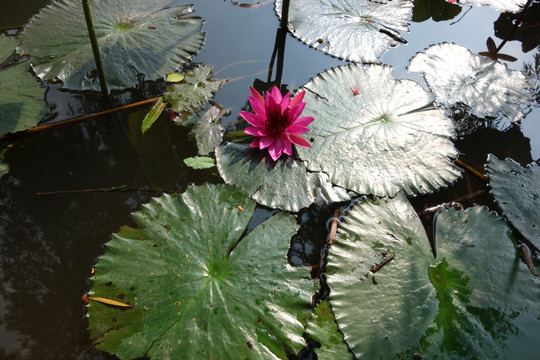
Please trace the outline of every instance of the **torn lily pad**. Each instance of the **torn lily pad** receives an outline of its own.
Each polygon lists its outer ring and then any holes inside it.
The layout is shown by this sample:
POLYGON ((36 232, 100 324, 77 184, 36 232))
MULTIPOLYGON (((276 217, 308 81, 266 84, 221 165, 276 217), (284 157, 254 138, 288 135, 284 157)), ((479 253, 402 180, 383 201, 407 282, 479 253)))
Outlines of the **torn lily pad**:
POLYGON ((484 5, 490 6, 501 12, 513 12, 515 13, 521 10, 527 1, 528 0, 459 0, 459 4, 463 5, 467 4, 484 5))
POLYGON ((244 233, 255 209, 255 204, 239 187, 207 185, 198 187, 190 186, 183 195, 164 195, 154 199, 132 216, 137 227, 123 227, 107 245, 105 254, 99 258, 92 282, 92 296, 119 299, 131 305, 130 309, 124 310, 93 302, 88 308, 90 334, 99 349, 113 353, 121 359, 131 359, 145 357, 152 359, 185 359, 211 358, 216 355, 229 359, 287 359, 286 353, 296 353, 306 345, 302 336, 304 327, 297 317, 311 307, 311 297, 316 286, 315 282, 309 279, 309 269, 289 266, 286 256, 291 239, 298 227, 294 217, 284 212, 276 214, 259 225, 243 238, 244 233))
POLYGON ((432 107, 433 98, 418 83, 408 80, 396 80, 391 76, 391 67, 375 65, 365 67, 358 64, 352 64, 331 69, 318 75, 300 89, 306 91, 305 101, 307 105, 304 114, 316 118, 311 125, 310 139, 311 149, 297 148, 300 158, 306 161, 306 166, 309 170, 328 174, 332 183, 362 194, 372 194, 380 196, 393 196, 401 189, 407 194, 430 192, 450 184, 460 176, 460 172, 452 161, 458 154, 451 140, 454 134, 454 126, 443 110, 432 107))
POLYGON ((453 209, 441 209, 436 220, 436 237, 437 259, 433 258, 424 229, 413 208, 404 196, 400 195, 393 199, 366 199, 352 209, 338 228, 336 240, 329 248, 327 274, 331 303, 338 325, 351 349, 358 359, 389 359, 397 357, 410 360, 416 354, 428 359, 511 359, 518 348, 527 353, 523 358, 534 358, 537 341, 534 336, 540 331, 540 280, 534 278, 519 257, 513 242, 511 230, 501 218, 484 207, 476 206, 465 211, 453 209))
POLYGON ((436 95, 437 101, 445 107, 450 107, 458 103, 465 104, 473 115, 482 118, 489 116, 495 118, 500 112, 512 121, 518 121, 526 115, 521 106, 529 106, 532 99, 529 89, 529 84, 522 72, 508 69, 506 65, 494 61, 486 57, 474 54, 464 47, 454 44, 445 43, 431 46, 423 53, 419 53, 411 59, 408 70, 423 73, 429 87, 436 95))
MULTIPOLYGON (((143 74, 146 80, 156 80, 175 70, 192 56, 203 45, 202 20, 191 15, 193 11, 191 5, 169 6, 171 0, 157 0, 153 1, 139 0, 124 1, 112 0, 95 0, 90 4, 107 82, 109 89, 125 89, 138 85, 137 76, 143 74)), ((21 35, 21 45, 19 50, 31 55, 33 69, 40 78, 47 81, 62 80, 65 88, 80 90, 92 89, 99 90, 99 83, 81 2, 74 0, 55 1, 35 15, 21 35)))
POLYGON ((216 148, 216 159, 219 172, 226 183, 239 186, 246 190, 251 197, 264 206, 296 212, 316 202, 334 202, 348 200, 350 197, 346 190, 332 185, 324 174, 308 172, 303 163, 290 157, 284 157, 276 162, 272 161, 266 153, 257 149, 250 148, 249 144, 240 144, 230 143, 216 148))
POLYGON ((524 168, 518 163, 511 159, 501 160, 494 155, 490 153, 486 168, 492 193, 503 214, 518 231, 538 249, 540 249, 540 167, 534 163, 526 168, 524 168))
MULTIPOLYGON (((318 0, 296 0, 290 2, 288 18, 288 28, 294 36, 311 46, 328 54, 346 60, 365 63, 377 63, 384 52, 392 46, 396 46, 401 42, 405 42, 399 32, 408 32, 408 22, 412 15, 413 1, 382 1, 360 0, 353 1, 341 0, 328 1, 318 0)), ((282 17, 283 0, 276 0, 276 11, 279 17, 282 17)))

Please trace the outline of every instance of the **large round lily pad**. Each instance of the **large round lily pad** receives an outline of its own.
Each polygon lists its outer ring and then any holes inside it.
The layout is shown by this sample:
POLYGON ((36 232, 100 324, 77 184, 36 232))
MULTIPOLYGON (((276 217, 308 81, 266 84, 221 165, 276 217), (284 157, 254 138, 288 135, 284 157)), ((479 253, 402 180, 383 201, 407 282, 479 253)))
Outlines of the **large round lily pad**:
MULTIPOLYGON (((30 67, 28 62, 23 62, 19 64, 2 70, 0 70, 0 113, 2 117, 0 123, 0 134, 4 134, 24 130, 33 127, 41 121, 47 112, 48 108, 44 101, 45 93, 45 88, 41 87, 37 79, 31 74, 30 67)), ((0 35, 0 64, 13 53, 17 44, 17 40, 0 35)))
POLYGON ((433 98, 418 83, 408 80, 397 81, 391 76, 391 67, 374 65, 367 67, 355 64, 330 69, 319 75, 301 88, 306 91, 305 100, 307 104, 304 113, 315 118, 307 139, 312 140, 310 149, 298 148, 299 157, 305 160, 308 169, 327 173, 332 183, 362 194, 372 194, 382 196, 393 196, 401 189, 407 194, 430 192, 451 183, 461 175, 452 160, 458 155, 450 138, 454 135, 454 126, 443 110, 430 107, 433 98))
MULTIPOLYGON (((288 18, 288 29, 297 37, 305 43, 324 52, 345 60, 367 63, 373 63, 380 62, 380 58, 385 51, 392 46, 396 46, 400 41, 405 42, 398 33, 402 31, 408 31, 408 22, 412 14, 413 2, 409 1, 336 0, 332 1, 316 0, 295 0, 290 2, 288 18)), ((278 16, 282 17, 283 0, 276 0, 276 9, 278 16)))
POLYGON ((535 334, 540 330, 540 280, 533 277, 525 264, 521 262, 513 242, 511 230, 501 218, 484 207, 476 206, 465 211, 453 209, 441 209, 436 220, 436 237, 437 259, 433 258, 422 226, 412 207, 402 195, 390 200, 365 200, 354 207, 339 228, 335 243, 330 246, 328 260, 328 283, 331 289, 330 300, 338 325, 351 349, 359 359, 397 358, 411 359, 416 352, 428 359, 506 359, 514 357, 518 348, 523 358, 534 358, 536 346, 535 334))
POLYGON ((435 290, 429 279, 428 268, 433 259, 426 234, 413 208, 401 193, 396 199, 365 200, 351 210, 344 222, 339 225, 335 243, 330 246, 328 256, 327 279, 330 290, 330 301, 338 324, 350 348, 357 358, 368 359, 392 359, 398 353, 419 341, 435 317, 438 307, 435 290), (394 257, 374 273, 377 280, 373 281, 371 271, 373 264, 379 264, 393 256, 394 257))
POLYGON ((502 210, 503 214, 523 236, 540 249, 540 167, 532 163, 530 167, 524 168, 512 159, 501 160, 490 153, 486 167, 490 183, 491 191, 495 199, 502 210))
POLYGON ((310 205, 314 202, 335 202, 348 200, 350 197, 345 189, 332 186, 325 174, 308 172, 303 162, 296 160, 291 157, 284 157, 275 162, 264 152, 250 148, 249 144, 240 144, 230 143, 216 148, 216 157, 218 169, 226 183, 239 186, 246 190, 252 198, 261 204, 273 208, 278 208, 295 212, 310 205))
POLYGON ((460 0, 459 3, 463 5, 468 4, 483 5, 487 5, 492 7, 501 12, 517 12, 521 10, 527 1, 528 0, 460 0))
MULTIPOLYGON (((91 2, 91 9, 109 90, 133 87, 137 84, 137 74, 143 74, 146 80, 154 80, 174 71, 197 51, 203 44, 202 19, 190 15, 193 11, 190 5, 167 7, 171 0, 132 0, 128 1, 114 0, 96 0, 91 2)), ((59 0, 46 7, 32 19, 21 35, 21 45, 20 50, 32 56, 32 66, 37 75, 44 80, 60 80, 64 82, 64 87, 71 89, 100 89, 81 2, 74 0, 59 0)))
POLYGON ((255 207, 255 202, 247 197, 243 191, 236 187, 207 185, 198 187, 189 187, 184 194, 176 196, 162 195, 133 215, 137 228, 123 227, 107 245, 106 253, 98 259, 92 289, 93 295, 128 302, 132 307, 126 311, 92 301, 88 309, 91 336, 98 348, 115 354, 122 359, 131 359, 145 356, 154 359, 267 359, 286 358, 286 353, 297 353, 305 344, 302 334, 305 329, 297 318, 299 313, 310 308, 315 283, 309 278, 309 271, 304 268, 294 268, 287 263, 286 256, 291 237, 298 230, 294 217, 285 213, 280 213, 266 220, 243 238, 244 233, 255 207))

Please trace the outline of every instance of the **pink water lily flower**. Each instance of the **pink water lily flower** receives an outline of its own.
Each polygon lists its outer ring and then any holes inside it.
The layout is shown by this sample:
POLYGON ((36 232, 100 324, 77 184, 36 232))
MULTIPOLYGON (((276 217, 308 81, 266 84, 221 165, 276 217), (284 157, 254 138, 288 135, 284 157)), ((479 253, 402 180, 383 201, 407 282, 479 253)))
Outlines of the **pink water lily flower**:
POLYGON ((248 134, 255 136, 255 138, 251 143, 251 147, 257 147, 261 149, 267 148, 271 158, 275 161, 284 153, 288 155, 292 155, 292 144, 304 147, 311 147, 309 143, 299 135, 310 131, 306 126, 313 122, 313 117, 309 116, 299 117, 306 104, 302 101, 306 91, 301 91, 291 100, 288 91, 285 96, 282 96, 278 88, 275 86, 267 93, 265 98, 253 88, 250 88, 251 96, 248 97, 251 106, 255 113, 243 111, 239 113, 251 126, 247 127, 244 131, 248 134))

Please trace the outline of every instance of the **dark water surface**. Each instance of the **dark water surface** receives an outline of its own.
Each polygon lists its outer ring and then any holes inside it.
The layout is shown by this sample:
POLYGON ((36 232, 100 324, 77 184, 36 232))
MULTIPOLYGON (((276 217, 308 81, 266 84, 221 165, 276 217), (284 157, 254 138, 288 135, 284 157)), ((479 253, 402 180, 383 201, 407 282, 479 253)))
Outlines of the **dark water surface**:
MULTIPOLYGON (((221 183, 215 169, 194 171, 183 164, 184 158, 196 155, 196 145, 183 128, 174 126, 164 115, 143 138, 140 134, 140 123, 149 108, 144 107, 54 129, 15 142, 4 158, 12 170, 0 179, 0 359, 111 359, 115 357, 96 351, 88 338, 85 309, 80 297, 88 291, 92 266, 104 250, 103 245, 120 226, 130 223, 130 213, 164 191, 182 191, 191 183, 221 183), (126 191, 107 192, 98 190, 126 184, 126 191)), ((213 99, 232 112, 224 121, 230 123, 236 121, 238 111, 246 104, 249 88, 257 78, 266 81, 279 23, 271 2, 255 8, 236 7, 228 0, 193 0, 196 15, 204 18, 205 44, 193 61, 213 65, 215 77, 231 79, 213 99)), ((410 78, 425 84, 419 76, 405 71, 411 57, 432 44, 451 41, 468 48, 475 53, 485 50, 485 40, 490 36, 500 42, 494 35, 494 22, 500 14, 489 7, 465 7, 458 17, 448 21, 411 23, 411 33, 404 35, 409 43, 390 50, 382 57, 382 62, 393 66, 395 78, 410 78)), ((519 127, 501 121, 498 128, 478 129, 456 141, 457 147, 481 168, 487 153, 492 152, 503 158, 509 156, 524 164, 540 157, 540 111, 536 106, 519 127)), ((287 34, 282 81, 293 91, 323 70, 346 63, 309 47, 287 34)), ((299 237, 293 240, 290 261, 298 265, 316 263, 326 235, 325 223, 331 208, 314 212, 302 211, 299 218, 307 223, 299 237)), ((61 119, 100 110, 102 106, 97 95, 58 92, 58 86, 51 86, 46 99, 56 106, 53 118, 61 119)), ((24 23, 48 1, 42 0, 0 1, 0 28, 24 23)), ((468 177, 450 190, 441 193, 439 198, 425 197, 414 200, 419 207, 442 201, 485 187, 483 183, 468 177)), ((519 58, 508 67, 521 71, 524 62, 532 63, 535 49, 523 55, 520 42, 514 41, 506 45, 503 52, 519 58)), ((132 102, 160 95, 156 84, 147 84, 117 97, 132 102)), ((270 210, 258 209, 254 224, 271 214, 270 210)), ((489 199, 478 200, 489 204, 489 199)))

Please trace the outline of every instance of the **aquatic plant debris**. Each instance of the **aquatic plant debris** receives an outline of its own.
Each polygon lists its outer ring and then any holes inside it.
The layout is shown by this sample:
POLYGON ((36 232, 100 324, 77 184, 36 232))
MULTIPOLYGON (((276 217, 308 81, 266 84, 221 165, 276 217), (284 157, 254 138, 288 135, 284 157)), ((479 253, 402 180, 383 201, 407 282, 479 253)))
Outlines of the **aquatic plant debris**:
POLYGON ((431 106, 434 97, 413 80, 395 80, 391 75, 392 67, 378 65, 364 66, 356 63, 326 70, 300 88, 306 91, 305 101, 311 106, 306 107, 305 113, 317 119, 311 126, 310 140, 312 149, 297 148, 298 156, 306 162, 308 170, 327 173, 332 183, 361 194, 373 194, 379 196, 393 196, 402 189, 406 194, 426 193, 448 185, 455 181, 462 174, 452 161, 458 155, 451 139, 454 135, 454 126, 443 110, 431 106), (359 86, 358 95, 350 89, 359 86))
POLYGON ((529 90, 530 86, 522 72, 511 70, 504 64, 493 61, 487 57, 474 54, 464 47, 456 44, 444 43, 429 47, 424 53, 419 53, 411 59, 408 70, 418 72, 423 74, 429 87, 436 95, 437 102, 446 107, 450 107, 458 103, 465 104, 472 115, 482 118, 489 116, 495 118, 500 112, 514 122, 522 119, 527 114, 523 108, 529 106, 532 100, 532 96, 529 90))
POLYGON ((501 209, 503 214, 516 229, 529 241, 538 249, 540 249, 540 166, 534 163, 527 167, 523 167, 518 163, 512 159, 500 160, 495 155, 489 154, 486 169, 492 194, 501 209))
MULTIPOLYGON (((109 90, 135 87, 138 83, 137 79, 140 74, 144 75, 144 80, 156 80, 174 71, 189 59, 203 45, 202 19, 192 16, 193 10, 191 5, 183 5, 168 7, 170 0, 132 0, 128 1, 114 0, 93 0, 91 6, 95 28, 109 90)), ((95 65, 80 1, 74 0, 56 1, 44 8, 32 18, 20 36, 21 40, 19 51, 32 56, 32 66, 36 74, 44 81, 62 81, 64 88, 79 90, 99 90, 95 65)))
POLYGON ((134 227, 122 227, 106 245, 105 254, 99 258, 92 281, 93 296, 121 300, 134 305, 126 311, 95 302, 88 307, 89 331, 97 348, 114 354, 121 359, 131 359, 145 357, 152 359, 187 359, 210 358, 216 354, 225 359, 287 359, 286 353, 296 353, 306 345, 303 337, 304 327, 298 319, 299 315, 311 309, 311 297, 316 289, 316 282, 310 279, 309 269, 289 266, 286 256, 291 238, 298 229, 295 217, 283 211, 267 219, 244 236, 246 229, 255 209, 255 203, 238 187, 218 185, 189 186, 182 195, 163 195, 154 199, 133 215, 134 227))
POLYGON ((238 114, 243 118, 251 125, 245 129, 245 133, 256 137, 249 145, 254 148, 267 149, 271 157, 274 161, 278 160, 283 153, 287 155, 292 155, 292 144, 307 148, 311 147, 310 143, 298 135, 309 132, 307 126, 313 122, 314 118, 310 116, 300 116, 306 104, 303 100, 305 92, 300 90, 291 100, 288 91, 283 97, 276 85, 271 90, 267 92, 265 97, 252 87, 250 89, 251 96, 247 97, 254 113, 242 111, 238 114))
POLYGON ((433 257, 423 225, 405 196, 401 193, 393 199, 365 199, 353 207, 339 225, 335 241, 328 249, 327 281, 330 288, 329 299, 338 325, 349 347, 358 359, 392 359, 398 354, 404 359, 411 359, 416 352, 424 358, 467 359, 506 359, 515 356, 515 347, 509 345, 519 343, 522 350, 530 352, 525 357, 534 358, 536 340, 534 335, 540 330, 539 313, 540 280, 531 276, 526 265, 518 260, 511 230, 503 219, 485 207, 475 206, 464 211, 451 208, 441 208, 436 220, 436 237, 437 259, 433 257), (372 265, 392 255, 393 259, 378 270, 374 283, 372 265), (362 306, 358 306, 358 299, 362 299, 362 306))
MULTIPOLYGON (((412 15, 413 2, 409 1, 335 0, 331 1, 319 0, 296 0, 290 2, 288 17, 288 28, 291 33, 305 43, 328 54, 345 60, 366 63, 378 63, 383 53, 391 47, 406 42, 399 33, 408 31, 408 23, 412 15)), ((276 0, 276 11, 279 17, 282 17, 283 0, 276 0)))

